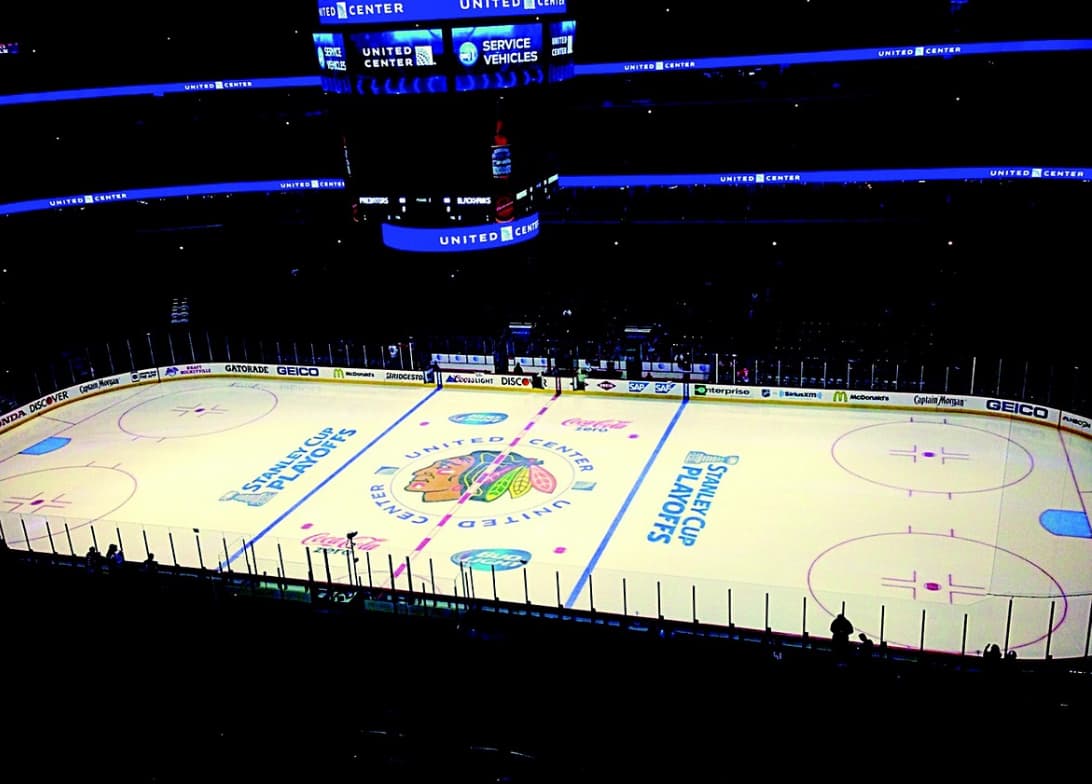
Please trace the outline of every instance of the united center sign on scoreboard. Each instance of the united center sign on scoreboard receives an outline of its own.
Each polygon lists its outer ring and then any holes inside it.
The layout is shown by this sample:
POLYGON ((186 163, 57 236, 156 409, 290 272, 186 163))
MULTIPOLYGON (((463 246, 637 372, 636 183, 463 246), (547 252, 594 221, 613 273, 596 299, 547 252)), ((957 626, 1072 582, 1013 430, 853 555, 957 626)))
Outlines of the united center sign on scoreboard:
POLYGON ((396 23, 435 20, 453 20, 519 17, 547 14, 562 14, 567 12, 567 0, 404 0, 388 2, 371 2, 318 0, 318 16, 321 24, 348 24, 355 25, 396 23))

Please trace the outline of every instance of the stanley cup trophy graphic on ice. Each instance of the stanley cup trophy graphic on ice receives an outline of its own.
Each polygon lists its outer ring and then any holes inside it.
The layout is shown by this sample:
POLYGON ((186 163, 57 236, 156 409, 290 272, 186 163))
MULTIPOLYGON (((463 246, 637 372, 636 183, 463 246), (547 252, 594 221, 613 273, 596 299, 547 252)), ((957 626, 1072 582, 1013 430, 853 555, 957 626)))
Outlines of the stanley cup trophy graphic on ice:
POLYGON ((695 450, 688 453, 684 461, 687 465, 714 464, 736 465, 739 461, 739 455, 717 455, 695 450))

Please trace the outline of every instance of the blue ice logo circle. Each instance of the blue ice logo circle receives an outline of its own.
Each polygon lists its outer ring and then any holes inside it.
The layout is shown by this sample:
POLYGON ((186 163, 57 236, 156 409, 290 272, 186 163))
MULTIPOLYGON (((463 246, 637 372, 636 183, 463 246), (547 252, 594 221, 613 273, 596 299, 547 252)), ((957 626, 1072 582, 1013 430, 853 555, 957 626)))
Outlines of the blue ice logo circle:
POLYGON ((459 53, 459 59, 461 64, 467 67, 471 67, 475 65, 479 57, 479 51, 476 45, 471 41, 466 41, 460 46, 459 53))
POLYGON ((451 556, 452 562, 460 567, 481 571, 506 571, 520 568, 526 565, 531 559, 531 553, 525 550, 502 548, 476 549, 460 551, 451 556))
POLYGON ((457 414, 449 416, 449 420, 456 424, 471 425, 476 426, 497 424, 507 419, 509 415, 499 412, 472 412, 468 413, 457 414))

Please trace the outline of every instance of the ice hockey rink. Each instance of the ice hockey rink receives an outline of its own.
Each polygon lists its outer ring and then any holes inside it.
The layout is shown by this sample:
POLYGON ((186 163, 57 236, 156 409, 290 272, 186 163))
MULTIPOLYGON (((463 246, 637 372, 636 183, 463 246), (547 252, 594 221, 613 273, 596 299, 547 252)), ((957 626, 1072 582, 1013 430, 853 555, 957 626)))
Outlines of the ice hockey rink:
POLYGON ((1032 658, 1085 655, 1092 598, 1092 542, 1085 503, 1092 484, 1092 439, 1011 417, 680 399, 647 399, 553 390, 499 390, 217 377, 130 386, 59 405, 0 434, 0 524, 13 547, 78 554, 119 542, 128 561, 142 561, 150 551, 160 563, 316 578, 513 601, 689 620, 829 638, 830 620, 842 607, 858 631, 897 647, 974 653, 992 641, 1032 658))

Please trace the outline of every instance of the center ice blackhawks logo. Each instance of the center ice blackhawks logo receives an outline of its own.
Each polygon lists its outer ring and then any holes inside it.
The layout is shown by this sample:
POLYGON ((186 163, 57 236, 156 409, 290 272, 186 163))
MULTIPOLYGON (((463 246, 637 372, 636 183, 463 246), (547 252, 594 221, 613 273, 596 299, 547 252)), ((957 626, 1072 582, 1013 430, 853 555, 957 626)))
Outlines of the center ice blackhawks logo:
POLYGON ((442 458, 415 471, 404 490, 421 493, 421 500, 427 503, 454 501, 467 495, 468 500, 490 503, 506 496, 516 500, 534 491, 549 495, 557 489, 557 480, 540 459, 527 457, 515 452, 504 453, 493 450, 476 450, 470 453, 442 458))
POLYGON ((595 468, 591 457, 571 445, 547 438, 532 436, 513 448, 505 448, 511 437, 498 435, 484 435, 434 444, 403 454, 401 463, 376 464, 372 481, 367 488, 368 499, 385 521, 468 529, 531 523, 545 525, 596 489, 595 468))

